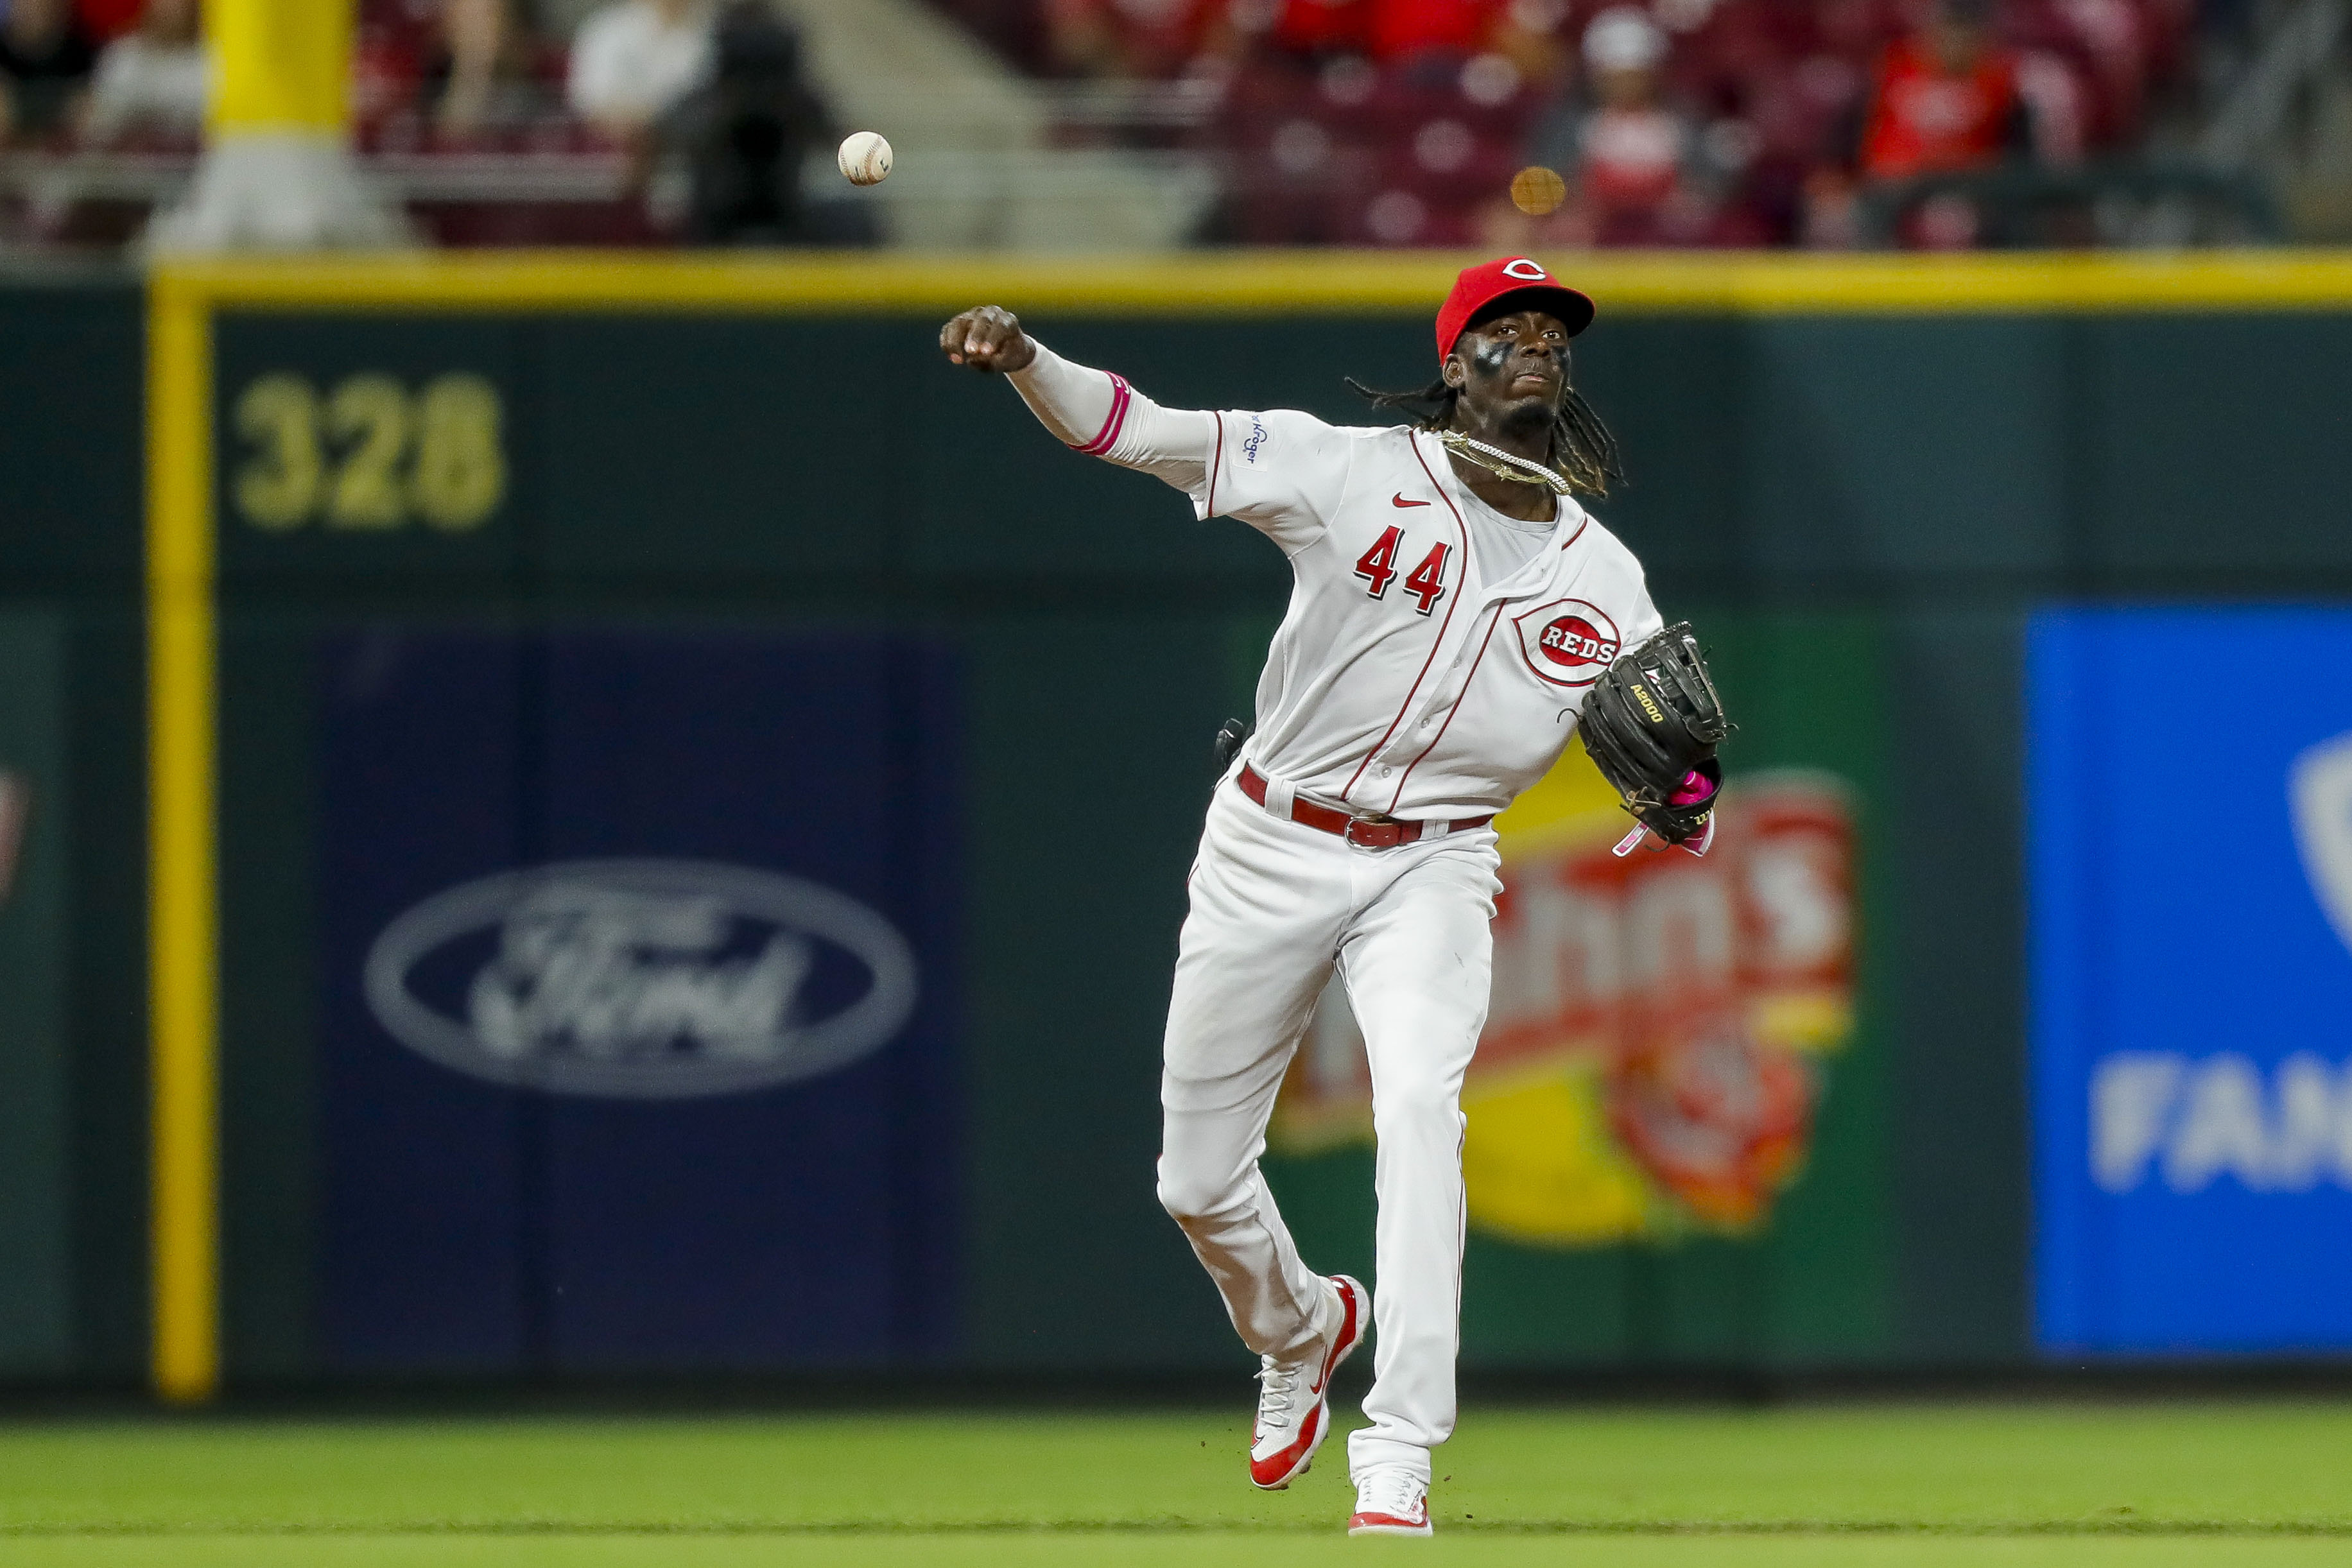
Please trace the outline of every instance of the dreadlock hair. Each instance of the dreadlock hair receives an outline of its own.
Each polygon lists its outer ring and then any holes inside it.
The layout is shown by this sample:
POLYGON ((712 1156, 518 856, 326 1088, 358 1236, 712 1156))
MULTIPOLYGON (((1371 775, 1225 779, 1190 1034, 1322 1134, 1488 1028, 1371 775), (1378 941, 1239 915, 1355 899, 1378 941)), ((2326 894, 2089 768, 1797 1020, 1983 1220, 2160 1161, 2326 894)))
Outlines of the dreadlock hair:
MULTIPOLYGON (((1560 404, 1555 409, 1550 430, 1549 464, 1576 488, 1597 497, 1606 496, 1610 483, 1624 480, 1619 444, 1594 411, 1572 386, 1564 385, 1560 404)), ((1402 410, 1421 430, 1441 430, 1451 426, 1462 390, 1447 384, 1442 376, 1428 387, 1413 392, 1381 392, 1344 376, 1345 384, 1377 408, 1402 410)))

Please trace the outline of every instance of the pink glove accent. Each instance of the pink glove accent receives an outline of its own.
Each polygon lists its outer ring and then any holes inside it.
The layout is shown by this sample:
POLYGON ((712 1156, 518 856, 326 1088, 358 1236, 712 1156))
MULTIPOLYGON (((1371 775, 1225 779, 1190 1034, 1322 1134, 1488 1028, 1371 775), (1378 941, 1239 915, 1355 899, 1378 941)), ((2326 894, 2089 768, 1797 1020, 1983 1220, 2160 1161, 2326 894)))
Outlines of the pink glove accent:
MULTIPOLYGON (((1716 793, 1717 782, 1694 768, 1669 795, 1669 804, 1685 806, 1706 800, 1716 793)), ((1703 856, 1711 846, 1716 823, 1710 816, 1700 831, 1681 846, 1695 855, 1703 856)), ((1614 846, 1612 854, 1622 859, 1641 845, 1648 832, 1646 827, 1637 826, 1614 846)))
POLYGON ((1692 804, 1708 799, 1715 791, 1716 786, 1714 782, 1696 770, 1692 770, 1669 796, 1669 803, 1679 806, 1692 804))
MULTIPOLYGON (((1696 835, 1685 841, 1682 847, 1694 856, 1704 856, 1711 847, 1717 826, 1716 820, 1710 817, 1696 835)), ((1612 855, 1620 859, 1629 855, 1649 837, 1649 830, 1644 826, 1637 826, 1612 848, 1612 855)), ((1661 843, 1658 848, 1667 847, 1661 843)))
POLYGON ((1717 821, 1711 816, 1696 835, 1685 841, 1681 847, 1692 855, 1703 857, 1711 847, 1717 826, 1717 821))

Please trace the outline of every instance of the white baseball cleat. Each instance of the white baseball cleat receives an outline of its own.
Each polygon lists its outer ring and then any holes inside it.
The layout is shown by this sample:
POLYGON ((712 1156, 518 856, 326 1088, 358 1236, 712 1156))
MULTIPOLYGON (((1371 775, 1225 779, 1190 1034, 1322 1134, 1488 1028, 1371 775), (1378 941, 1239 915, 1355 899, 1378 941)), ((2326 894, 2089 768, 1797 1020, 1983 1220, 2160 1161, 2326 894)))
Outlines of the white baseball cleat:
POLYGON ((1393 1464, 1370 1467, 1357 1479, 1357 1504, 1349 1524, 1349 1535, 1391 1535, 1426 1537, 1433 1534, 1427 1510, 1428 1483, 1406 1467, 1393 1464))
POLYGON ((1250 1457, 1251 1480, 1260 1490, 1283 1490, 1307 1470, 1330 1424, 1327 1396, 1332 1374, 1361 1341, 1371 1318, 1370 1292, 1353 1278, 1340 1274, 1327 1281, 1337 1299, 1337 1321, 1327 1337, 1296 1361, 1278 1363, 1271 1356, 1261 1356, 1261 1392, 1250 1457))

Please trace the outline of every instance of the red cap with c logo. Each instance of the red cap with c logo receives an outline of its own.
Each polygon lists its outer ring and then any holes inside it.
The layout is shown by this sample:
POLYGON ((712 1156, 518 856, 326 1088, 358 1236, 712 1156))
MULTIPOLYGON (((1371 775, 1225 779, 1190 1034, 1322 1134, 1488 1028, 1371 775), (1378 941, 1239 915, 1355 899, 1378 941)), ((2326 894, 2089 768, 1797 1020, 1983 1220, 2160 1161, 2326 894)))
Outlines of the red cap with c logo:
POLYGON ((1507 296, 1527 295, 1526 308, 1540 308, 1559 318, 1571 337, 1582 332, 1594 319, 1595 308, 1590 298, 1556 281, 1538 262, 1523 257, 1498 259, 1464 269, 1438 314, 1436 325, 1437 349, 1443 361, 1475 316, 1507 296))

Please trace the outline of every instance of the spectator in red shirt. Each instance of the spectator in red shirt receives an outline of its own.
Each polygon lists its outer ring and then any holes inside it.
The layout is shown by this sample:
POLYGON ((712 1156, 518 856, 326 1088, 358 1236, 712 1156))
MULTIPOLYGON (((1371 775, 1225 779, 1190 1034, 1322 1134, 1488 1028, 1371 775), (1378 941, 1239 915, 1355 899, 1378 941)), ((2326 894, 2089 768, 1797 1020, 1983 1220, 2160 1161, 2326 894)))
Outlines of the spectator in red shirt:
POLYGON ((1199 59, 1229 56, 1234 46, 1229 0, 1050 0, 1046 11, 1048 48, 1057 68, 1081 77, 1163 79, 1181 75, 1199 59))
POLYGON ((1557 211, 1529 222, 1503 205, 1488 210, 1482 228, 1489 245, 1528 249, 1547 246, 1685 246, 1706 241, 1715 214, 1717 180, 1690 119, 1670 101, 1664 84, 1671 41, 1648 11, 1637 5, 1617 4, 1591 19, 1580 41, 1587 84, 1580 99, 1562 104, 1528 149, 1535 162, 1563 171, 1570 197, 1557 211))
POLYGON ((1370 8, 1369 0, 1257 0, 1272 16, 1267 37, 1276 47, 1300 55, 1322 55, 1365 52, 1366 23, 1370 8))
POLYGON ((144 12, 143 0, 76 0, 75 9, 86 34, 93 42, 101 44, 130 33, 139 27, 144 12))
POLYGON ((1549 81, 1565 62, 1554 32, 1570 8, 1570 0, 1233 0, 1230 13, 1239 34, 1260 36, 1276 49, 1295 56, 1359 55, 1385 65, 1429 55, 1462 57, 1495 52, 1508 57, 1528 80, 1549 81))
POLYGON ((1366 47, 1375 61, 1389 62, 1430 53, 1466 56, 1492 48, 1503 19, 1503 6, 1496 0, 1366 0, 1366 47))
POLYGON ((1889 180, 1989 167, 2021 140, 2022 118, 2015 59, 1992 41, 1978 0, 1942 0, 1920 30, 1891 46, 1881 61, 1866 119, 1859 161, 1865 178, 1889 180))
MULTIPOLYGON (((1300 54, 1355 53, 1384 65, 1431 53, 1465 56, 1493 49, 1505 32, 1507 8, 1503 0, 1276 0, 1270 38, 1277 47, 1300 54)), ((1265 0, 1243 0, 1243 8, 1254 10, 1265 0)))
POLYGON ((356 116, 368 134, 386 117, 413 105, 427 113, 438 137, 461 142, 480 133, 493 116, 500 84, 529 80, 553 90, 540 78, 561 76, 560 64, 538 39, 520 0, 362 0, 354 72, 356 116))
POLYGON ((1604 11, 1587 27, 1581 46, 1596 103, 1577 131, 1580 187, 1598 244, 1655 244, 1668 237, 1670 210, 1682 192, 1692 138, 1688 124, 1662 102, 1659 76, 1668 52, 1667 38, 1644 11, 1627 5, 1604 11))

